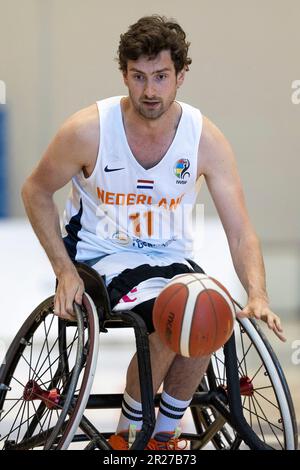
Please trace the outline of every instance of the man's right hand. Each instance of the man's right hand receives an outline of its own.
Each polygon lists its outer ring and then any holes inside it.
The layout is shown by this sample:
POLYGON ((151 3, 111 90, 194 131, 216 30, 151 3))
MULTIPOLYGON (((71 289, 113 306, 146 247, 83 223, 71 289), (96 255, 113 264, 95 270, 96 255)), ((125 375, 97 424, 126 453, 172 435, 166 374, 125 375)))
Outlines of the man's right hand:
POLYGON ((77 272, 75 268, 71 267, 64 270, 57 276, 58 284, 55 297, 54 308, 54 314, 65 320, 70 320, 74 321, 75 317, 75 313, 73 310, 73 301, 80 305, 82 304, 82 298, 84 291, 84 284, 82 280, 77 272))

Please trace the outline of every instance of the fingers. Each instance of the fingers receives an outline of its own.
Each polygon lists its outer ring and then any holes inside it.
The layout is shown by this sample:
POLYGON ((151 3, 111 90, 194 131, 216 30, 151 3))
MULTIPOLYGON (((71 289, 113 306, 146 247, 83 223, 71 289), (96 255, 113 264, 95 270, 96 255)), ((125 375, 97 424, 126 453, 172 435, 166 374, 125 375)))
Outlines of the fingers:
POLYGON ((275 317, 275 323, 278 331, 282 332, 283 330, 282 325, 281 327, 281 323, 279 317, 275 317))
POLYGON ((73 296, 69 295, 66 294, 62 286, 58 286, 55 298, 54 310, 54 314, 58 316, 63 319, 68 320, 74 319, 73 312, 73 296))
POLYGON ((83 285, 79 285, 74 299, 77 304, 82 305, 82 297, 84 292, 84 288, 83 285))
POLYGON ((80 305, 82 304, 82 298, 84 291, 84 287, 83 283, 79 277, 75 283, 73 278, 72 282, 67 282, 63 278, 59 281, 56 293, 54 305, 54 314, 65 320, 76 321, 76 315, 73 309, 73 301, 80 305))
POLYGON ((241 311, 236 314, 237 318, 254 318, 259 320, 261 317, 261 315, 258 309, 253 309, 247 306, 241 311))
POLYGON ((60 310, 61 312, 60 301, 57 295, 55 295, 54 306, 54 311, 53 313, 58 316, 59 316, 60 310))
POLYGON ((287 338, 279 331, 275 328, 273 330, 275 334, 282 342, 286 342, 287 340, 287 338))
POLYGON ((250 307, 246 306, 245 308, 236 314, 237 318, 250 318, 251 316, 252 311, 250 307))
POLYGON ((273 318, 269 316, 266 321, 269 328, 269 329, 273 330, 273 331, 276 335, 281 341, 286 342, 286 338, 283 333, 283 329, 281 325, 279 317, 273 314, 273 318))
POLYGON ((75 314, 73 311, 73 307, 71 299, 67 299, 60 293, 56 293, 54 308, 54 314, 60 317, 61 319, 66 320, 74 321, 76 318, 75 314))

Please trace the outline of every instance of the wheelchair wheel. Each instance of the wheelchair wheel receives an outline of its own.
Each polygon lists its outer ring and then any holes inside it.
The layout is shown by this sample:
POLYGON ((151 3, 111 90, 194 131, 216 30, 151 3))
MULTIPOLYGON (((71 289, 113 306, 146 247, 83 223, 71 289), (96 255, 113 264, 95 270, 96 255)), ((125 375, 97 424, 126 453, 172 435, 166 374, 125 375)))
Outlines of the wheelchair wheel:
POLYGON ((81 420, 92 384, 97 361, 99 328, 97 312, 93 303, 88 295, 84 294, 82 308, 74 304, 76 315, 76 321, 70 322, 59 319, 53 313, 54 296, 47 299, 36 308, 24 323, 11 345, 0 370, 0 449, 15 450, 46 449, 67 449, 81 420))
MULTIPOLYGON (((254 321, 247 319, 241 319, 236 322, 235 331, 236 350, 242 406, 245 419, 260 439, 274 449, 297 449, 297 428, 294 410, 288 386, 279 362, 267 339, 254 321)), ((227 393, 227 380, 223 348, 213 355, 211 364, 203 381, 198 390, 209 390, 223 389, 225 398, 227 393)), ((240 449, 247 448, 245 444, 227 422, 214 436, 212 440, 213 446, 218 449, 240 449)), ((206 429, 220 416, 213 408, 199 409, 192 410, 195 423, 206 429)), ((192 446, 197 449, 197 442, 192 446)))

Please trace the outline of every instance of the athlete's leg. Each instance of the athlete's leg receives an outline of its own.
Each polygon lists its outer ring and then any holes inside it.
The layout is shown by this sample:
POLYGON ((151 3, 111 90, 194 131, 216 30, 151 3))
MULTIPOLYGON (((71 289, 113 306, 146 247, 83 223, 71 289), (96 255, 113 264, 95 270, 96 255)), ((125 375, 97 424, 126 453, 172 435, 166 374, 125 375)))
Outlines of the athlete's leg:
MULTIPOLYGON (((154 438, 149 442, 149 449, 155 449, 163 447, 169 448, 166 442, 170 442, 175 433, 197 387, 201 381, 209 362, 209 357, 191 358, 187 358, 177 355, 161 342, 157 333, 155 332, 149 335, 149 343, 151 364, 153 385, 153 394, 157 392, 163 381, 164 383, 164 388, 153 434, 154 438)), ((126 439, 121 433, 125 432, 134 426, 134 430, 138 431, 142 425, 142 413, 140 387, 137 359, 135 354, 128 368, 126 382, 122 411, 120 417, 116 432, 117 436, 112 437, 112 439, 120 439, 121 443, 110 442, 114 449, 129 448, 126 439)), ((174 440, 172 445, 177 449, 178 438, 174 440)))
MULTIPOLYGON (((179 409, 182 416, 188 406, 195 391, 200 382, 209 362, 208 358, 202 358, 192 359, 179 357, 160 341, 158 335, 154 331, 152 316, 153 307, 156 296, 153 296, 153 298, 134 307, 133 310, 144 319, 147 329, 150 334, 149 338, 150 356, 152 369, 153 389, 154 395, 164 381, 164 388, 156 425, 159 429, 172 430, 168 437, 170 440, 170 436, 177 426, 180 417, 178 412, 174 413, 173 410, 179 409), (162 414, 168 417, 169 422, 162 418, 162 414)), ((141 401, 139 377, 136 354, 131 361, 127 373, 126 386, 121 415, 117 429, 117 434, 121 433, 133 427, 139 430, 142 424, 141 401)), ((186 265, 175 268, 173 265, 165 267, 166 272, 160 274, 164 277, 168 278, 171 270, 173 276, 182 272, 186 272, 186 265)), ((121 295, 123 293, 122 274, 113 280, 113 289, 121 295)), ((128 272, 126 272, 126 281, 125 286, 128 291, 128 272)), ((143 268, 138 266, 137 270, 143 268)), ((118 300, 114 299, 113 304, 118 300)))
POLYGON ((209 363, 210 356, 206 356, 194 358, 188 358, 177 355, 172 363, 164 380, 164 389, 168 394, 181 400, 188 400, 194 393, 201 381, 203 376, 205 373, 209 363))
MULTIPOLYGON (((141 429, 142 423, 142 411, 139 375, 137 360, 137 356, 136 353, 133 357, 127 370, 126 385, 122 406, 122 410, 117 428, 117 433, 123 432, 129 429, 130 426, 134 426, 137 431, 141 429)), ((151 365, 153 384, 153 393, 155 394, 159 388, 176 354, 160 342, 157 333, 152 333, 149 337, 149 344, 151 365)))
POLYGON ((209 363, 210 357, 188 358, 177 355, 171 365, 164 380, 164 389, 161 398, 160 405, 153 434, 152 445, 155 449, 162 444, 157 444, 158 441, 165 440, 169 440, 180 427, 181 420, 192 399, 193 395, 202 379, 209 363))
MULTIPOLYGON (((164 383, 164 389, 169 395, 174 396, 181 400, 187 400, 192 396, 200 382, 207 368, 209 361, 209 357, 188 358, 177 355, 161 342, 156 331, 149 336, 149 342, 153 384, 153 392, 156 393, 163 381, 164 383)), ((135 400, 139 402, 141 401, 139 381, 136 353, 130 363, 127 373, 126 388, 127 393, 135 400)))
MULTIPOLYGON (((159 388, 176 356, 177 355, 161 342, 156 331, 149 336, 149 343, 151 364, 153 385, 153 393, 155 394, 159 388)), ((135 354, 131 361, 127 371, 126 388, 127 393, 134 399, 140 403, 141 399, 139 381, 139 376, 137 362, 137 355, 135 354)))
MULTIPOLYGON (((162 343, 156 333, 152 333, 149 337, 149 341, 154 395, 163 381, 164 383, 164 388, 154 431, 151 447, 157 448, 157 439, 169 440, 179 426, 182 418, 189 405, 195 391, 200 383, 209 363, 210 357, 188 358, 177 355, 162 343)), ((138 369, 136 356, 134 356, 127 371, 127 379, 126 390, 127 394, 140 404, 141 398, 140 393, 138 369)), ((132 424, 137 424, 121 415, 118 430, 119 432, 127 428, 132 424)), ((134 415, 130 416, 134 421, 134 415)))

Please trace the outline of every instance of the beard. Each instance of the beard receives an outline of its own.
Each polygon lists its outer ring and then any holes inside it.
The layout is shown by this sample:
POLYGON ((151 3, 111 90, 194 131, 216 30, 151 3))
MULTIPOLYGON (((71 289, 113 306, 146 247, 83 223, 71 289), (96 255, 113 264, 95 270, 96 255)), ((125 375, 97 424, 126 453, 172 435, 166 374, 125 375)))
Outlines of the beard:
POLYGON ((139 102, 137 110, 141 116, 145 117, 143 118, 154 120, 160 118, 165 112, 165 108, 164 103, 158 100, 143 100, 139 102))

